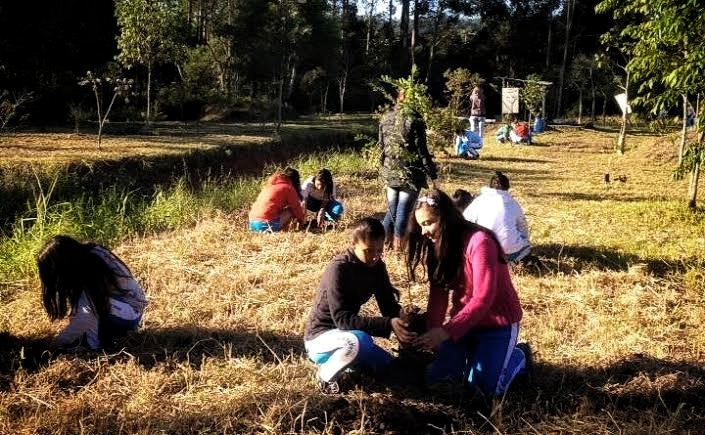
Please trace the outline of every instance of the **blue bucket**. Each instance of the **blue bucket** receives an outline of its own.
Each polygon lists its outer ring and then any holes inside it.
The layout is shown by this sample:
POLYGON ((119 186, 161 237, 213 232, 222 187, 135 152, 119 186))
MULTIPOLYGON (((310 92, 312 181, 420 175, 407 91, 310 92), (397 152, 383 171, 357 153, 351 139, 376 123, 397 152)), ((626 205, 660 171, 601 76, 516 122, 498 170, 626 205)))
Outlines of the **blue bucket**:
POLYGON ((535 118, 533 129, 534 133, 543 133, 545 129, 545 120, 542 118, 536 117, 538 118, 535 118))

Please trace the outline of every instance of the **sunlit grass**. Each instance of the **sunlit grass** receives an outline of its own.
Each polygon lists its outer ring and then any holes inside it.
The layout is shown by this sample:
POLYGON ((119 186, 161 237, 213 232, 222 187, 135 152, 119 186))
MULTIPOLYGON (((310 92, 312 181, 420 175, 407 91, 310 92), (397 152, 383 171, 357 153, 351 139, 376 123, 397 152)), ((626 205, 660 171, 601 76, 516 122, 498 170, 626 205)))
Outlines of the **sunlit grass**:
MULTIPOLYGON (((257 234, 247 231, 247 209, 272 167, 265 168, 261 177, 243 180, 212 178, 195 192, 180 184, 133 203, 127 192, 106 190, 105 197, 49 206, 43 233, 35 234, 36 223, 0 244, 0 260, 19 265, 11 270, 1 268, 0 329, 15 338, 0 361, 0 433, 72 433, 81 430, 91 433, 383 433, 395 430, 406 433, 463 433, 696 433, 705 421, 702 409, 705 349, 701 325, 705 319, 703 272, 705 232, 702 210, 691 213, 685 206, 685 183, 671 181, 673 149, 664 137, 632 136, 625 155, 613 154, 613 135, 592 131, 569 130, 536 136, 536 146, 499 145, 488 141, 478 162, 441 157, 441 184, 448 193, 460 187, 477 192, 497 169, 508 173, 512 192, 525 207, 535 248, 545 267, 513 271, 513 277, 525 310, 521 335, 533 345, 537 365, 533 383, 486 407, 434 393, 384 389, 370 385, 355 389, 340 398, 322 396, 315 387, 315 367, 304 357, 301 334, 321 273, 332 256, 349 245, 350 227, 357 218, 385 212, 383 189, 375 169, 362 154, 329 152, 286 161, 307 177, 323 166, 332 170, 347 212, 336 232, 257 234), (150 298, 143 331, 126 341, 124 352, 52 356, 35 363, 35 350, 59 329, 42 312, 32 260, 41 239, 60 230, 110 243, 143 283, 150 298)), ((425 287, 420 284, 408 285, 402 258, 387 254, 386 263, 405 303, 425 304, 425 287)), ((384 346, 395 348, 394 340, 382 340, 384 346)), ((374 313, 374 303, 364 309, 374 313)))

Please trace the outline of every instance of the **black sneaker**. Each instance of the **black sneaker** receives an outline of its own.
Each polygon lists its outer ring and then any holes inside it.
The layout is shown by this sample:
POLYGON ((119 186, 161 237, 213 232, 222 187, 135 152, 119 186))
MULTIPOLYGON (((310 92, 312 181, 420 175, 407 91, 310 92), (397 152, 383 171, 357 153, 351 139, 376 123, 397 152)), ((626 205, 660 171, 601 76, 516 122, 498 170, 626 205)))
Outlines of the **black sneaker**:
POLYGON ((525 357, 525 366, 524 373, 520 376, 527 381, 531 381, 533 373, 534 367, 533 353, 529 344, 525 342, 517 343, 516 347, 522 351, 525 357))
POLYGON ((323 394, 327 394, 332 395, 339 394, 341 391, 340 387, 337 381, 328 381, 330 382, 321 381, 319 385, 320 389, 323 394))

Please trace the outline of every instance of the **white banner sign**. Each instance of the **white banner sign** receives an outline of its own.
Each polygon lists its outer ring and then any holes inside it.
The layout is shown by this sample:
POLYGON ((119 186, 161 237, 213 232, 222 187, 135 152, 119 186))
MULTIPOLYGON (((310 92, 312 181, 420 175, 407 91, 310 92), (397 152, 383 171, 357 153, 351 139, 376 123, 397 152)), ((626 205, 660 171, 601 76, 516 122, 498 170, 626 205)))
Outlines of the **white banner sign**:
POLYGON ((622 94, 618 94, 614 97, 623 113, 629 114, 633 112, 627 100, 627 94, 625 93, 620 93, 622 94))
POLYGON ((502 90, 502 114, 515 114, 519 112, 519 88, 513 88, 504 87, 502 90))

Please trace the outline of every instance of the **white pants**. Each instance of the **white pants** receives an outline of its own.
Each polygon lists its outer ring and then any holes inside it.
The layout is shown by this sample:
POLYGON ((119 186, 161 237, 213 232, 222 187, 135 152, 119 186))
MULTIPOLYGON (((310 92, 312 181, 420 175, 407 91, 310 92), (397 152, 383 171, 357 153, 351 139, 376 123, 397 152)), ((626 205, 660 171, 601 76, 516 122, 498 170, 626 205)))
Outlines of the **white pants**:
POLYGON ((480 136, 480 138, 484 138, 484 134, 485 118, 484 116, 469 116, 470 126, 470 130, 474 132, 480 136))

